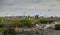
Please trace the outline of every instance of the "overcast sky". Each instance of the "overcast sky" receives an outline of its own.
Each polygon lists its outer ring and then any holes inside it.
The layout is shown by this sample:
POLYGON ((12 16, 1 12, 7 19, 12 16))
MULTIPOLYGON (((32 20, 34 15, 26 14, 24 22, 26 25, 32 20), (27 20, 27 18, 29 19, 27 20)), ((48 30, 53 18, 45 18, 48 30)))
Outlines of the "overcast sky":
POLYGON ((46 16, 44 15, 51 16, 60 16, 60 0, 0 0, 0 16, 7 16, 5 15, 9 16, 14 15, 14 16, 19 15, 35 15, 46 16))

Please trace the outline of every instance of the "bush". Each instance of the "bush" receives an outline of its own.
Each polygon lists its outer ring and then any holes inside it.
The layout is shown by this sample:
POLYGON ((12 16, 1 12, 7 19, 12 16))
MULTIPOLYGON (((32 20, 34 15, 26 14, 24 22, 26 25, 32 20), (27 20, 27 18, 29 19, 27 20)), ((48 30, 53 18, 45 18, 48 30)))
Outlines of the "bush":
POLYGON ((17 22, 13 24, 12 23, 12 27, 22 27, 24 25, 18 21, 19 22, 17 22))
POLYGON ((55 27, 56 30, 60 30, 60 24, 56 24, 55 27))
POLYGON ((5 25, 4 24, 0 24, 0 28, 5 27, 5 25))
POLYGON ((0 28, 7 28, 13 25, 10 23, 0 23, 0 28))
POLYGON ((54 20, 56 19, 49 18, 47 18, 47 22, 51 23, 56 21, 54 20))
POLYGON ((0 32, 4 32, 7 28, 0 28, 0 32))
POLYGON ((28 19, 24 19, 20 21, 20 24, 24 26, 30 27, 34 25, 33 24, 31 20, 28 19))
POLYGON ((54 19, 50 18, 42 18, 44 19, 40 19, 40 23, 48 23, 49 22, 50 23, 55 22, 54 19))
POLYGON ((49 22, 45 19, 40 19, 40 23, 47 23, 49 22))
POLYGON ((21 19, 20 21, 16 21, 13 26, 16 27, 22 27, 27 26, 28 27, 32 27, 34 24, 32 21, 27 18, 23 18, 25 19, 21 19))

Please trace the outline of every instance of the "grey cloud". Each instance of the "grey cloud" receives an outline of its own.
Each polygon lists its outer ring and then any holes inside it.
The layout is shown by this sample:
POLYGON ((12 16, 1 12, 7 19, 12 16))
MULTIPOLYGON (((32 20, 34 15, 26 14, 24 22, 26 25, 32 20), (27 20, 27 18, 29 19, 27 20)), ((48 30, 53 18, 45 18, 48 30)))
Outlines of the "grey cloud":
MULTIPOLYGON (((60 13, 59 11, 60 11, 60 10, 58 10, 56 9, 56 11, 51 9, 51 11, 47 11, 48 13, 46 13, 46 10, 45 9, 47 8, 45 6, 42 6, 43 5, 46 4, 46 6, 48 6, 48 3, 50 5, 48 2, 57 1, 53 3, 60 2, 60 0, 0 0, 0 13, 2 13, 3 15, 6 15, 6 12, 9 12, 9 13, 11 15, 11 14, 14 14, 14 15, 17 14, 17 15, 23 14, 23 12, 29 12, 27 14, 31 15, 32 12, 34 13, 32 15, 36 14, 36 13, 39 14, 39 12, 41 12, 42 10, 40 10, 41 8, 39 6, 45 7, 41 9, 44 9, 44 12, 42 12, 42 15, 46 15, 46 14, 49 14, 50 15, 49 13, 53 13, 58 11, 58 13, 60 13), (24 7, 29 7, 29 6, 33 6, 33 7, 32 7, 33 9, 28 9, 28 10, 25 8, 24 7), (37 4, 37 6, 35 8, 33 8, 34 6, 33 5, 37 4), (45 3, 43 4, 43 3, 45 3), (35 8, 37 8, 35 9, 35 8), (38 9, 36 10, 36 9, 38 9), (46 3, 47 3, 47 4, 46 3), (45 14, 44 13, 45 13, 45 14)), ((0 14, 0 15, 2 15, 0 14)), ((58 4, 58 3, 57 3, 58 4)), ((58 6, 58 5, 57 5, 58 6)), ((50 7, 49 7, 50 8, 50 7)), ((60 9, 60 8, 59 8, 60 9)), ((53 14, 52 15, 53 15, 53 14)))
POLYGON ((8 6, 18 5, 21 6, 27 6, 32 5, 37 3, 41 3, 44 2, 42 3, 46 2, 55 1, 60 1, 58 0, 0 0, 0 5, 1 5, 5 6, 3 5, 8 6))

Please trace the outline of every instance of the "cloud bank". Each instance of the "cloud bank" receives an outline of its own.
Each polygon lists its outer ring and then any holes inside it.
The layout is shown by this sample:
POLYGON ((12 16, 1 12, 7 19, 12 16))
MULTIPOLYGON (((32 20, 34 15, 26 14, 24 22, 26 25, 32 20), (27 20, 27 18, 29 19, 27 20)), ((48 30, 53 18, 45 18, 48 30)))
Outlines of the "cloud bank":
POLYGON ((25 15, 36 15, 37 14, 41 16, 46 16, 44 15, 51 16, 60 16, 60 0, 0 0, 0 16, 6 16, 8 13, 8 16, 12 15, 12 14, 16 16, 17 15, 24 15, 24 12, 26 12, 25 15))

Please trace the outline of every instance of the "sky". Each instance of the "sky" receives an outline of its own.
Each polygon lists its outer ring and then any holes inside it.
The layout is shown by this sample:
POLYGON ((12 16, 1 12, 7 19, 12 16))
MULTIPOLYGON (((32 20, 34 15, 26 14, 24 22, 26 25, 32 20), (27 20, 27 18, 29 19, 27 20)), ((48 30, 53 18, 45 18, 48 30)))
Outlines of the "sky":
POLYGON ((32 16, 36 15, 45 16, 60 16, 60 0, 0 0, 0 16, 13 16, 11 15, 16 16, 24 16, 22 15, 30 16, 28 15, 32 16))

